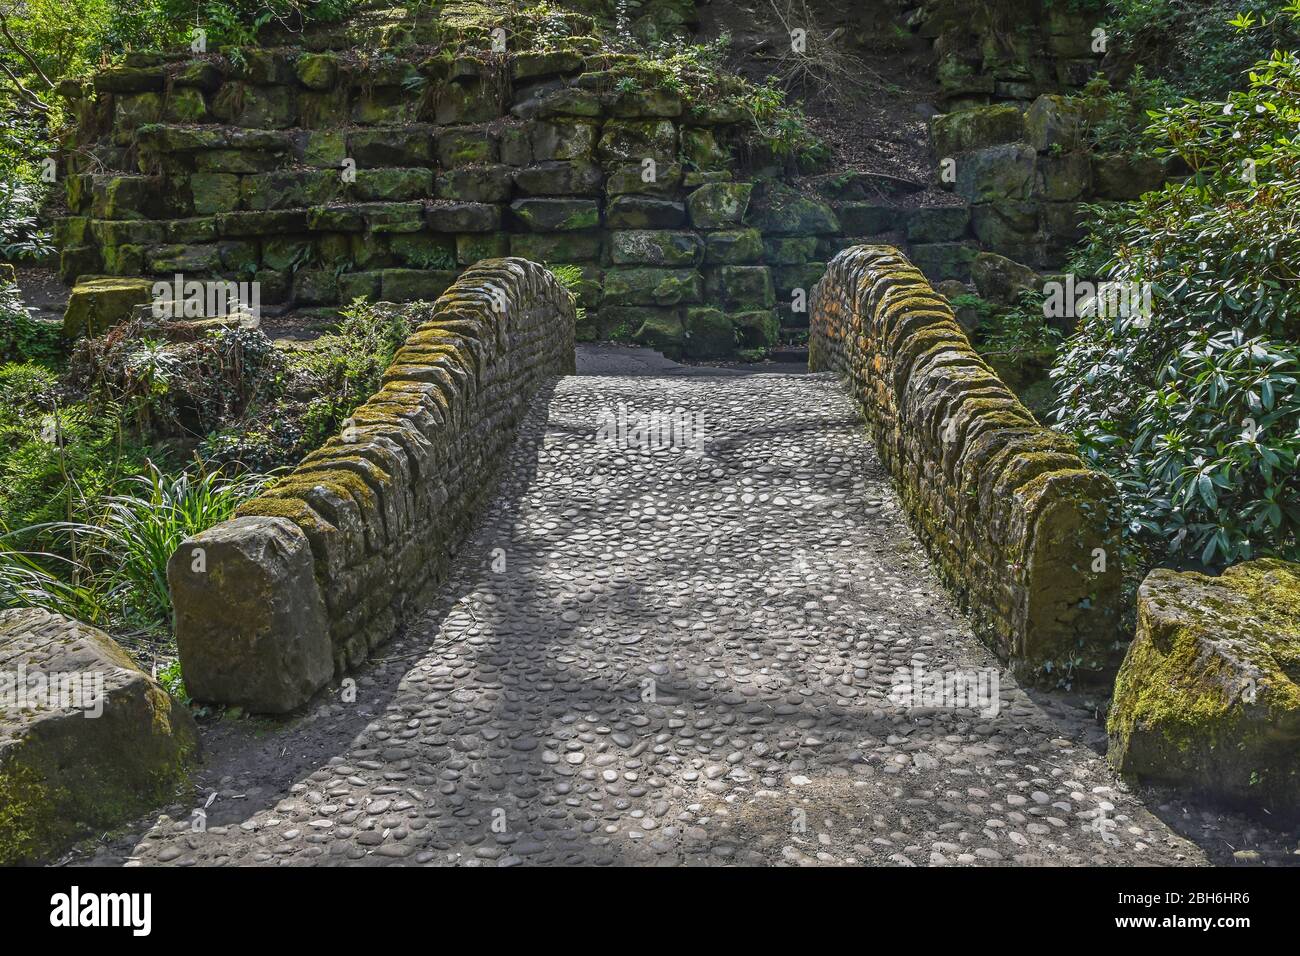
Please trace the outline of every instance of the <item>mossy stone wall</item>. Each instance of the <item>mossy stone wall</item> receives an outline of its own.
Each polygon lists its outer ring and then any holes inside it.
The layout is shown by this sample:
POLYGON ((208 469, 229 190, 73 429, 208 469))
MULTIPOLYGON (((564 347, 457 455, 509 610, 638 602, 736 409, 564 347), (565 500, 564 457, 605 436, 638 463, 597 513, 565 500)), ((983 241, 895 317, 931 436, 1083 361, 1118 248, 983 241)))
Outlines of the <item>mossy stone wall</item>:
POLYGON ((243 62, 139 55, 73 93, 79 124, 67 158, 69 216, 57 226, 65 279, 84 275, 230 277, 260 282, 262 305, 328 307, 360 297, 399 301, 437 297, 464 268, 484 258, 513 255, 548 264, 577 264, 583 269, 582 303, 588 311, 579 338, 628 338, 693 358, 702 306, 722 314, 728 332, 726 354, 772 346, 780 324, 806 327, 806 314, 776 308, 819 277, 841 227, 829 203, 789 195, 779 181, 737 182, 734 159, 751 124, 743 110, 722 103, 692 104, 664 89, 629 89, 609 67, 609 57, 564 50, 513 53, 496 62, 427 54, 360 62, 343 51, 245 50, 243 62))
POLYGON ((914 528, 959 600, 969 608, 979 633, 1020 672, 1049 678, 1102 667, 1115 641, 1120 579, 1117 539, 1112 520, 1117 495, 1109 478, 1086 467, 1070 440, 1040 425, 970 346, 945 299, 936 293, 917 268, 892 246, 859 246, 833 258, 812 297, 810 360, 813 368, 841 375, 863 411, 879 453, 895 479, 914 528))
MULTIPOLYGON (((279 682, 267 698, 273 710, 284 711, 305 701, 329 676, 356 666, 431 594, 474 518, 493 492, 495 476, 536 393, 554 376, 573 373, 575 308, 570 295, 546 268, 521 259, 492 259, 468 269, 440 298, 416 306, 419 322, 385 374, 381 389, 353 413, 348 425, 269 490, 240 507, 238 517, 286 518, 307 539, 315 578, 304 581, 292 568, 265 565, 291 561, 293 548, 249 546, 229 566, 194 565, 193 553, 214 537, 222 539, 221 553, 233 553, 231 536, 262 533, 254 521, 235 528, 230 521, 181 544, 169 567, 182 667, 189 680, 190 670, 238 658, 250 669, 283 666, 290 647, 297 667, 318 676, 279 682), (218 609, 243 607, 240 596, 263 588, 267 582, 319 590, 303 599, 311 614, 220 616, 218 609), (323 617, 334 665, 317 674, 318 662, 301 653, 313 635, 273 634, 268 631, 308 627, 323 617), (187 657, 186 648, 203 644, 204 657, 187 657), (229 646, 228 655, 213 650, 212 642, 229 646)), ((225 673, 208 686, 237 686, 225 673)))

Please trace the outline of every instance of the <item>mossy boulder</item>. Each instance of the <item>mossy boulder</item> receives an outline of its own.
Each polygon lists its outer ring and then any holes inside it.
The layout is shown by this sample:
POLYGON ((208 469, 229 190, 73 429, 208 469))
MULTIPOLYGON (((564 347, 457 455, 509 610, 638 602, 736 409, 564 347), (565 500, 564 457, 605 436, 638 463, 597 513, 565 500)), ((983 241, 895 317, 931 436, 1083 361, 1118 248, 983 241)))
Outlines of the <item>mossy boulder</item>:
POLYGON ((916 208, 909 213, 907 219, 907 239, 912 242, 938 242, 958 240, 964 236, 971 220, 968 207, 958 205, 952 206, 925 206, 916 208))
POLYGON ((708 307, 687 308, 684 329, 683 352, 686 357, 694 359, 721 359, 734 357, 736 351, 737 339, 735 326, 732 320, 719 309, 708 307))
POLYGON ((764 247, 761 233, 755 229, 734 229, 709 232, 704 235, 705 243, 705 263, 725 265, 762 262, 764 247))
POLYGON ((606 166, 608 173, 605 184, 606 196, 613 197, 628 194, 650 195, 673 198, 684 179, 684 170, 680 164, 636 165, 606 166))
POLYGON ((1233 804, 1266 810, 1275 821, 1300 819, 1300 761, 1296 760, 1300 721, 1300 564, 1264 559, 1236 565, 1217 578, 1159 569, 1149 574, 1139 589, 1137 633, 1118 674, 1108 722, 1110 763, 1118 772, 1185 788, 1233 804))
POLYGON ((731 161, 730 151, 718 143, 715 133, 712 129, 701 127, 686 127, 680 132, 681 155, 697 169, 726 169, 731 161))
POLYGON ((775 306, 775 291, 771 270, 765 266, 722 266, 709 272, 707 286, 710 300, 729 312, 735 312, 770 309, 775 306))
POLYGON ((334 86, 338 75, 338 57, 331 53, 305 53, 299 57, 295 64, 295 72, 299 83, 310 90, 320 91, 327 90, 334 86))
POLYGON ((730 319, 734 325, 740 348, 747 351, 766 351, 777 345, 779 336, 780 323, 778 314, 772 310, 756 310, 731 314, 730 319))
POLYGON ((633 341, 637 344, 658 350, 667 356, 675 358, 681 355, 684 330, 680 312, 675 309, 611 309, 606 310, 611 318, 636 329, 632 336, 633 341))
POLYGON ((127 320, 138 305, 152 302, 152 280, 133 277, 98 277, 82 280, 72 289, 64 317, 63 334, 70 339, 83 335, 92 336, 97 335, 127 320))
POLYGON ((559 121, 553 122, 540 121, 530 124, 528 130, 528 146, 532 161, 556 161, 591 160, 597 141, 597 128, 594 124, 577 122, 559 121))
POLYGON ((462 233, 455 237, 455 251, 457 265, 471 265, 483 259, 500 258, 509 255, 510 243, 510 235, 504 232, 462 233))
POLYGON ((711 229, 733 227, 742 222, 749 206, 753 185, 748 183, 710 183, 697 188, 686 199, 691 222, 696 228, 711 229))
POLYGON ((599 257, 601 250, 601 235, 595 231, 586 233, 514 234, 510 236, 510 255, 542 263, 577 263, 590 261, 599 257))
POLYGON ((844 230, 849 236, 872 236, 886 233, 903 231, 906 211, 897 207, 869 202, 849 202, 841 205, 837 211, 844 230))
POLYGON ((757 209, 752 212, 749 222, 767 233, 779 235, 810 235, 839 233, 840 223, 833 209, 827 204, 804 196, 788 186, 777 185, 769 189, 757 209))
POLYGON ((542 196, 600 195, 604 178, 601 168, 593 163, 582 161, 545 161, 517 171, 514 176, 514 181, 520 192, 526 195, 542 196))
MULTIPOLYGON (((365 201, 387 201, 398 202, 425 198, 432 194, 434 178, 432 170, 424 169, 383 168, 375 169, 357 170, 355 181, 351 184, 351 193, 357 199, 365 201)), ((304 197, 304 201, 292 203, 292 205, 313 205, 328 200, 334 186, 322 184, 319 188, 326 194, 322 199, 304 197)), ((250 204, 248 208, 267 208, 250 204)), ((337 176, 331 173, 331 177, 337 182, 337 176)))
POLYGON ((175 798, 199 749, 197 731, 188 710, 152 680, 108 634, 73 620, 35 608, 0 611, 0 660, 7 662, 0 676, 6 698, 20 704, 0 711, 0 865, 30 864, 51 859, 83 835, 108 830, 175 798))
POLYGON ((1039 156, 1037 166, 1037 178, 1033 195, 1048 201, 1065 201, 1081 199, 1091 189, 1091 168, 1090 157, 1084 152, 1076 151, 1064 153, 1055 153, 1039 156))
POLYGON ((391 302, 405 302, 421 300, 433 301, 443 294, 455 280, 456 276, 454 270, 420 269, 400 269, 394 268, 382 270, 381 294, 384 299, 391 302))
POLYGON ((619 195, 608 202, 606 209, 606 224, 611 229, 672 229, 684 225, 686 220, 686 208, 684 204, 670 199, 639 195, 619 195))
POLYGON ((513 172, 509 167, 498 164, 483 165, 462 167, 445 172, 437 179, 436 194, 440 199, 491 203, 504 201, 510 196, 513 172))
POLYGON ((198 217, 239 209, 241 200, 241 185, 239 176, 226 173, 196 173, 190 177, 189 185, 193 211, 198 217))
POLYGON ((298 116, 298 107, 294 91, 286 86, 260 86, 247 83, 238 82, 224 84, 214 97, 210 107, 213 115, 222 122, 257 130, 284 129, 293 126, 298 116))
POLYGON ((674 161, 677 151, 677 128, 669 118, 654 121, 632 120, 611 120, 605 123, 597 148, 598 154, 603 163, 641 163, 646 159, 652 159, 659 165, 669 165, 674 161))
POLYGON ((436 150, 439 164, 445 168, 476 164, 493 163, 499 159, 499 148, 497 138, 487 129, 464 128, 444 130, 436 135, 436 150))
POLYGON ((703 294, 703 281, 700 273, 690 270, 677 270, 653 268, 612 268, 605 273, 603 287, 603 303, 610 305, 648 305, 671 306, 686 302, 699 302, 703 294))
POLYGON ((978 150, 966 155, 957 165, 956 192, 972 204, 1004 200, 1025 200, 1030 198, 1036 184, 1036 165, 1037 155, 1033 148, 1024 144, 1007 144, 978 150))
POLYGON ((951 279, 966 281, 970 279, 972 263, 979 250, 974 244, 955 242, 938 242, 911 246, 911 258, 914 264, 933 282, 951 279))
POLYGON ((1080 101, 1054 94, 1046 94, 1038 97, 1026 112, 1024 118, 1025 139, 1038 151, 1043 152, 1054 149, 1063 150, 1073 150, 1082 145, 1082 136, 1088 118, 1085 106, 1080 101))
POLYGON ((1164 161, 1158 157, 1134 157, 1122 154, 1102 154, 1093 156, 1091 162, 1095 195, 1105 199, 1120 200, 1131 200, 1139 198, 1144 193, 1157 189, 1164 183, 1167 173, 1164 161))
POLYGON ((208 106, 202 91, 194 87, 175 87, 168 94, 162 114, 164 121, 176 123, 202 123, 209 120, 208 106))
POLYGON ((1004 256, 989 252, 979 252, 971 262, 971 277, 981 298, 996 304, 1010 306, 1017 302, 1022 292, 1038 290, 1042 285, 1042 278, 1033 270, 1004 256))
POLYGON ((972 109, 960 110, 932 117, 930 126, 931 146, 937 158, 945 158, 985 147, 1014 142, 1023 139, 1025 130, 1024 116, 1017 107, 1005 103, 972 109))
POLYGON ((511 212, 518 222, 531 231, 548 232, 583 231, 600 226, 600 206, 595 200, 562 198, 529 198, 515 200, 510 206, 511 212))
POLYGON ((616 264, 671 266, 694 266, 699 264, 703 257, 703 243, 695 233, 682 231, 626 230, 612 232, 610 236, 612 261, 616 264))
POLYGON ((813 260, 818 254, 818 240, 814 237, 764 237, 764 258, 771 265, 797 265, 813 260))

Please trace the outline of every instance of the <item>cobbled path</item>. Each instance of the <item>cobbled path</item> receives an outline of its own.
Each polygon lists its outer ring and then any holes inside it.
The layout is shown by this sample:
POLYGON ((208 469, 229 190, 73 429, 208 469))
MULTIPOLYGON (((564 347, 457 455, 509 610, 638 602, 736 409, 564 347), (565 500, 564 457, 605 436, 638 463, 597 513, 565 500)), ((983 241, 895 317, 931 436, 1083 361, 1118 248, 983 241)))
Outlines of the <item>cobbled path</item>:
POLYGON ((227 752, 201 774, 197 805, 208 803, 205 832, 196 832, 190 807, 176 807, 147 828, 101 848, 93 862, 272 865, 413 864, 1163 864, 1204 862, 1203 852, 1168 828, 1114 780, 1096 749, 1097 722, 1057 694, 1027 693, 1002 673, 998 694, 979 709, 911 708, 895 692, 899 667, 929 674, 997 667, 946 596, 914 537, 850 402, 833 380, 823 375, 748 375, 727 377, 568 377, 541 396, 520 434, 499 494, 458 557, 440 602, 356 677, 354 702, 346 686, 323 696, 306 716, 243 738, 262 762, 239 765, 227 752), (616 416, 622 403, 630 416, 675 408, 703 412, 704 453, 680 447, 648 452, 595 438, 602 412, 616 416))

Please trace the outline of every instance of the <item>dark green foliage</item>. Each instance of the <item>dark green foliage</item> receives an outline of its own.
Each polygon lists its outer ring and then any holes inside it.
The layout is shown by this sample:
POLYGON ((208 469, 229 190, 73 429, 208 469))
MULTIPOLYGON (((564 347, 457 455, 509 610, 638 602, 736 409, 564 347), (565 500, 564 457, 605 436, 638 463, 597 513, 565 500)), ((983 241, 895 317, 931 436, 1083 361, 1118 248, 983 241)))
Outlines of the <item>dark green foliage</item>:
POLYGON ((1120 281, 1152 284, 1155 314, 1148 321, 1137 315, 1093 316, 1069 342, 1054 371, 1061 396, 1057 412, 1060 425, 1077 436, 1087 454, 1121 483, 1132 541, 1153 555, 1220 565, 1263 554, 1297 557, 1300 526, 1300 392, 1300 357, 1295 344, 1300 331, 1300 153, 1300 59, 1281 52, 1252 71, 1249 87, 1220 101, 1190 102, 1156 116, 1151 129, 1163 152, 1176 154, 1195 174, 1115 210, 1094 210, 1099 220, 1081 256, 1081 271, 1120 281))
POLYGON ((1206 98, 1221 96, 1240 85, 1245 71, 1276 49, 1294 49, 1300 42, 1300 30, 1293 19, 1283 15, 1290 4, 1279 0, 1108 0, 1106 26, 1122 63, 1145 65, 1148 74, 1164 77, 1179 96, 1206 98), (1242 32, 1231 24, 1240 13, 1263 27, 1242 32))

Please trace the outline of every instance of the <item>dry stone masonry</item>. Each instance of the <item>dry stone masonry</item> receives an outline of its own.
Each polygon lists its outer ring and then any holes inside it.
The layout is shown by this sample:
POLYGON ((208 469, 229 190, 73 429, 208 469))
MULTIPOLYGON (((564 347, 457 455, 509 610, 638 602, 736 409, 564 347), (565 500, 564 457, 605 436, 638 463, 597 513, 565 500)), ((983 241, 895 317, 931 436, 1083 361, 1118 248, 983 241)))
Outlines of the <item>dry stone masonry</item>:
MULTIPOLYGON (((691 104, 665 90, 631 90, 616 82, 605 53, 514 51, 499 62, 441 55, 357 57, 346 50, 248 49, 239 60, 137 54, 69 93, 78 131, 68 151, 68 216, 57 226, 65 281, 85 276, 223 277, 258 281, 264 306, 322 309, 362 297, 401 302, 436 298, 468 264, 505 255, 582 267, 586 316, 579 338, 626 337, 674 354, 711 359, 776 344, 782 318, 776 306, 817 281, 826 259, 838 249, 839 222, 829 204, 795 195, 777 180, 759 184, 736 179, 734 158, 750 125, 743 110, 727 103, 691 104)), ((785 324, 806 327, 806 313, 785 309, 785 324)))
POLYGON ((114 827, 172 798, 186 779, 187 766, 198 753, 197 730, 187 707, 177 702, 139 667, 110 636, 94 628, 35 607, 0 611, 0 866, 30 863, 51 858, 80 836, 114 827))
POLYGON ((334 675, 360 664, 442 577, 472 519, 491 493, 494 476, 533 397, 554 376, 574 371, 574 307, 570 294, 543 267, 516 258, 478 263, 432 304, 417 306, 420 322, 385 374, 383 387, 353 414, 350 424, 267 492, 242 506, 237 517, 183 543, 170 562, 168 576, 174 600, 176 634, 186 686, 194 698, 240 705, 257 712, 283 712, 300 705, 334 675))
POLYGON ((810 362, 814 369, 838 372, 865 414, 879 454, 897 482, 905 506, 943 576, 969 607, 977 628, 1016 669, 1053 675, 1102 665, 1116 638, 1119 574, 1111 516, 1116 492, 1108 478, 1087 468, 1068 439, 1040 425, 971 348, 946 302, 895 248, 864 246, 844 251, 833 260, 813 295, 810 362))

